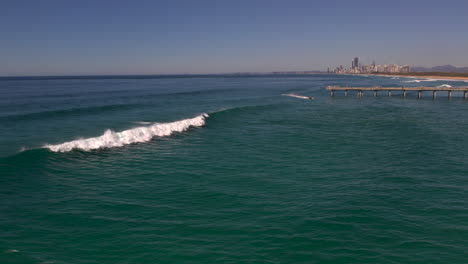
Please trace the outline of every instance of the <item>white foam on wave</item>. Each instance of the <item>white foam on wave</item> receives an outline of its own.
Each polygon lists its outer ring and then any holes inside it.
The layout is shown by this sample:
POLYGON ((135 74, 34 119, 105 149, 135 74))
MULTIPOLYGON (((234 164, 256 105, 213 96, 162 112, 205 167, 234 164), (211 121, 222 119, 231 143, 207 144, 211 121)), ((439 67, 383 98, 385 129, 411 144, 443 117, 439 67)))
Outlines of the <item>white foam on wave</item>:
POLYGON ((143 125, 154 124, 154 122, 140 121, 136 121, 135 123, 143 125))
POLYGON ((417 83, 424 82, 428 82, 439 81, 436 79, 421 79, 417 80, 412 80, 404 81, 402 82, 409 83, 417 83))
POLYGON ((296 94, 283 94, 281 95, 286 96, 302 99, 314 99, 313 97, 300 95, 296 94))
POLYGON ((451 88, 452 86, 448 84, 444 84, 436 87, 440 88, 451 88))
POLYGON ((107 130, 102 136, 84 139, 80 139, 55 145, 46 144, 44 147, 54 152, 67 152, 76 149, 87 151, 96 149, 105 148, 121 147, 125 145, 150 141, 154 137, 159 137, 168 136, 175 132, 181 132, 186 130, 190 127, 199 127, 205 125, 205 118, 209 116, 207 114, 203 114, 196 117, 169 123, 159 123, 151 125, 152 126, 139 127, 119 132, 115 132, 111 130, 107 130))

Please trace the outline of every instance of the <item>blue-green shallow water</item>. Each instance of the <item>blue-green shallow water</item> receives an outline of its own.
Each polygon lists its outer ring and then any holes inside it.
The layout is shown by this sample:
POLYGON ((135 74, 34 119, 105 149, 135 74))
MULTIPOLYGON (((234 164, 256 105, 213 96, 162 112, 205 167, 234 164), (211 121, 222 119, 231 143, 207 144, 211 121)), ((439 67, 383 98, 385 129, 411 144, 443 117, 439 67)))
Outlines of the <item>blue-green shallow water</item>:
MULTIPOLYGON (((324 89, 326 85, 421 85, 421 83, 403 83, 409 80, 380 77, 317 75, 313 76, 285 76, 122 79, 16 79, 0 80, 0 263, 468 263, 468 138, 468 102, 461 99, 459 93, 450 101, 441 94, 434 102, 427 93, 421 101, 412 93, 405 100, 399 96, 373 98, 370 94, 361 99, 340 94, 331 99, 324 89), (106 128, 119 132, 134 128, 155 125, 141 122, 172 122, 196 117, 203 113, 209 114, 204 125, 145 142, 117 147, 86 151, 54 152, 41 146, 103 135, 106 128), (293 92, 313 96, 316 100, 303 100, 280 95, 293 92)), ((467 85, 462 82, 432 81, 423 85, 467 85)))

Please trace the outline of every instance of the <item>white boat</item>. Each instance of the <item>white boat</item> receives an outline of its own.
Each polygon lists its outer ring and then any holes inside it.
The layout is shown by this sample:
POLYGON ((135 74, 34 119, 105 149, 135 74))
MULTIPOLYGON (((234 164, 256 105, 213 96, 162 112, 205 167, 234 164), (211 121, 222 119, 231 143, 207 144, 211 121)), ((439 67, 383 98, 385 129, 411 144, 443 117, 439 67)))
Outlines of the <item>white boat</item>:
POLYGON ((306 99, 310 100, 315 98, 314 97, 306 96, 295 94, 289 93, 291 94, 281 94, 284 96, 288 96, 297 98, 302 99, 306 99))

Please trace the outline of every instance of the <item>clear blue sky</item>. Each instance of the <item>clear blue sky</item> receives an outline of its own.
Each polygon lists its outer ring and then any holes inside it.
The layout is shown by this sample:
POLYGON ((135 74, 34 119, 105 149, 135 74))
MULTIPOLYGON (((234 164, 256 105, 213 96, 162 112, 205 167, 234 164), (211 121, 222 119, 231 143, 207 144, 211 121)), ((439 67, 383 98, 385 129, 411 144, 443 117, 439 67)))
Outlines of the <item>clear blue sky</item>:
POLYGON ((451 64, 458 66, 468 66, 468 0, 422 1, 381 0, 363 1, 358 0, 250 1, 195 0, 187 1, 169 0, 165 1, 75 0, 2 0, 0 6, 0 76, 25 75, 125 74, 217 73, 230 72, 304 70, 324 70, 329 66, 350 65, 352 57, 359 56, 363 62, 392 63, 428 66, 451 64))

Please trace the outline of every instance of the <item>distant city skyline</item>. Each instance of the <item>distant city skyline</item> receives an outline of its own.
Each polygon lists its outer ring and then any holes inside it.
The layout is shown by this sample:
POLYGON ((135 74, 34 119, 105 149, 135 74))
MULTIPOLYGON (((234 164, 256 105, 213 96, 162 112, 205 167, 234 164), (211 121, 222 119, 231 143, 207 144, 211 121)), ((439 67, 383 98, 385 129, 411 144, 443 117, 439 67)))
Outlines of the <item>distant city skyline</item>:
POLYGON ((468 37, 466 33, 468 2, 459 0, 436 1, 432 0, 421 2, 394 0, 383 3, 378 1, 349 1, 341 0, 313 2, 309 1, 154 1, 62 1, 54 0, 34 1, 4 1, 0 10, 0 76, 135 74, 191 74, 324 70, 348 63, 354 54, 362 61, 426 67, 449 64, 460 67, 468 65, 468 37))
POLYGON ((342 65, 334 67, 331 71, 329 67, 327 70, 328 73, 343 74, 361 74, 384 73, 410 73, 410 65, 385 64, 379 65, 373 60, 372 64, 366 64, 360 62, 359 57, 354 57, 349 68, 342 65))

